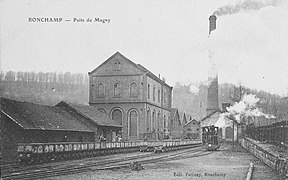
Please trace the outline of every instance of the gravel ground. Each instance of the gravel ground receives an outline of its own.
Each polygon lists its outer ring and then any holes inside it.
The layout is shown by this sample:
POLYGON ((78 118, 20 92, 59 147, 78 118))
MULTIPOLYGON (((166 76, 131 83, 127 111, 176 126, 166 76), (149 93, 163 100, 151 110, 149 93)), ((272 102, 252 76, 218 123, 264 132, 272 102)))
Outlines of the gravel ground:
POLYGON ((165 180, 174 179, 178 180, 185 179, 193 179, 198 180, 202 179, 213 180, 241 180, 245 179, 249 166, 250 162, 254 163, 255 169, 254 168, 252 179, 255 180, 277 180, 280 178, 260 161, 240 146, 234 147, 230 144, 222 144, 219 151, 214 151, 207 155, 196 157, 190 157, 183 159, 162 162, 147 164, 143 164, 144 170, 137 171, 133 171, 128 168, 124 168, 112 170, 95 171, 79 174, 70 175, 61 177, 54 177, 49 179, 56 179, 60 180, 67 179, 75 179, 102 180, 114 180, 118 179, 139 180, 154 179, 165 180))

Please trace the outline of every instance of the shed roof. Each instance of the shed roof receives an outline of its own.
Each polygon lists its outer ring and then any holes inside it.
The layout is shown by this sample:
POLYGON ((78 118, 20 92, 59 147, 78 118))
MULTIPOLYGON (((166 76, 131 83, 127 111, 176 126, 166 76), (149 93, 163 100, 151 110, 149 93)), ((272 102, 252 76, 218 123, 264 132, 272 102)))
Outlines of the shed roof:
POLYGON ((1 98, 1 112, 20 126, 24 129, 48 130, 57 130, 78 131, 82 131, 93 132, 93 129, 81 122, 68 112, 58 107, 42 105, 26 102, 21 102, 4 98, 1 98))
POLYGON ((96 108, 92 106, 83 105, 79 104, 76 104, 62 101, 55 106, 59 107, 64 106, 72 108, 84 117, 90 119, 90 120, 98 125, 103 126, 117 127, 121 128, 123 126, 116 121, 112 119, 107 115, 101 112, 96 108))

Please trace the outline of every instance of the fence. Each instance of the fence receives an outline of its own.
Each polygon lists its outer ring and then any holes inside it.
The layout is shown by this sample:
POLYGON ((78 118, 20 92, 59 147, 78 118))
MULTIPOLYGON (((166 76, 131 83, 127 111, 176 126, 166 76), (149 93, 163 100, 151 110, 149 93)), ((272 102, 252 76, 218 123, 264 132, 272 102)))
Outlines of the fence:
POLYGON ((271 168, 277 172, 283 179, 288 178, 288 159, 286 159, 282 157, 274 155, 271 153, 267 151, 262 148, 252 140, 248 138, 245 138, 240 140, 241 145, 259 159, 271 168))
POLYGON ((247 131, 247 135, 252 138, 258 141, 260 141, 274 144, 279 146, 283 146, 287 148, 288 148, 288 121, 281 121, 283 122, 278 122, 271 125, 266 126, 252 127, 248 128, 247 131))

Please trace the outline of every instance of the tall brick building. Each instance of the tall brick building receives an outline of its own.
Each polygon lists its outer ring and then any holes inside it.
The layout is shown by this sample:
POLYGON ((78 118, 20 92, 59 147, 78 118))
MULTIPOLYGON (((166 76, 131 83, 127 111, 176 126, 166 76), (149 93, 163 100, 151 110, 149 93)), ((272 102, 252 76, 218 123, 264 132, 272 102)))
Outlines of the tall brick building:
POLYGON ((132 140, 143 139, 145 136, 150 139, 161 139, 170 133, 171 109, 172 87, 165 83, 165 81, 161 79, 139 64, 136 64, 118 52, 117 52, 105 61, 95 69, 89 73, 89 104, 95 107, 100 111, 107 114, 113 119, 119 122, 123 127, 122 134, 123 140, 132 140))

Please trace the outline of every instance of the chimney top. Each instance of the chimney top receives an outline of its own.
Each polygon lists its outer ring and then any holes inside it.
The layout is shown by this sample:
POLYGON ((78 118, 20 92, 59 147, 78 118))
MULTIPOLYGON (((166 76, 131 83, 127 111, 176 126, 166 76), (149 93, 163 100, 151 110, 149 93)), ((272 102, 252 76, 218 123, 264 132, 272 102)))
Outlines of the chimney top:
POLYGON ((210 23, 212 21, 216 21, 217 19, 216 14, 215 16, 214 14, 210 16, 209 19, 210 23))
POLYGON ((210 23, 209 24, 209 34, 210 36, 212 30, 213 32, 216 28, 216 21, 217 19, 216 14, 215 16, 214 14, 210 16, 209 19, 210 23))

